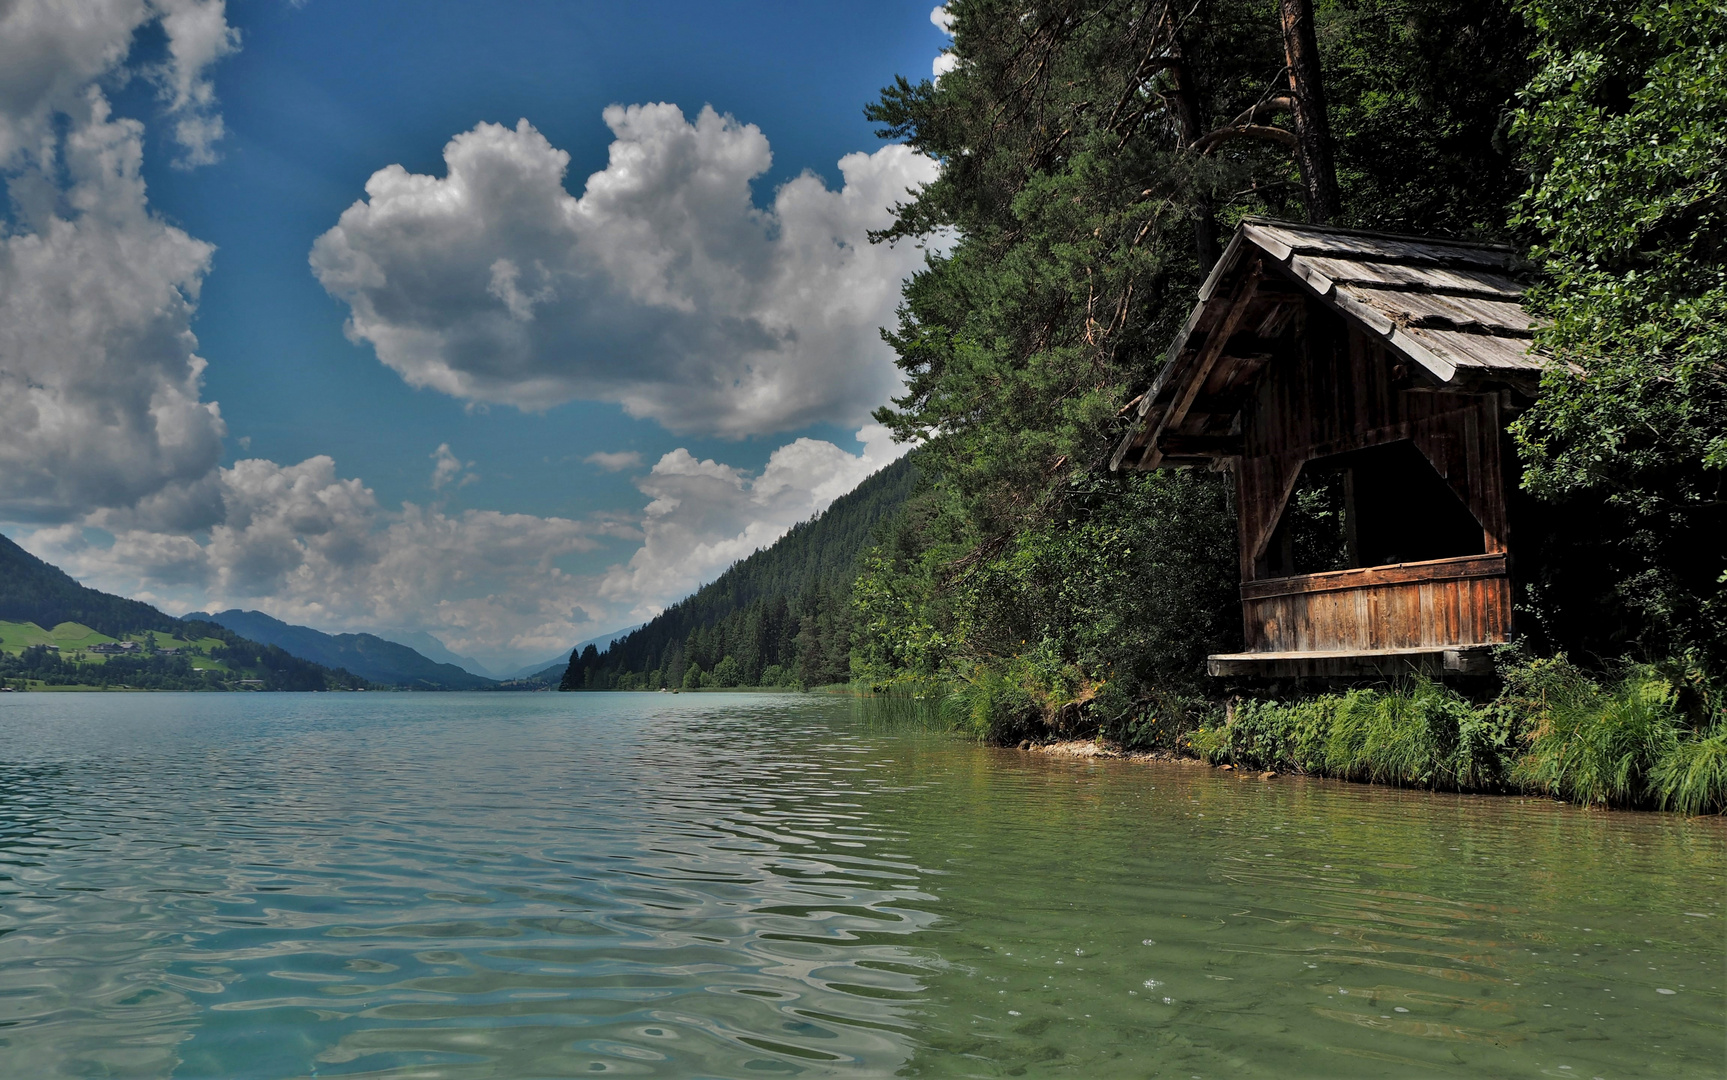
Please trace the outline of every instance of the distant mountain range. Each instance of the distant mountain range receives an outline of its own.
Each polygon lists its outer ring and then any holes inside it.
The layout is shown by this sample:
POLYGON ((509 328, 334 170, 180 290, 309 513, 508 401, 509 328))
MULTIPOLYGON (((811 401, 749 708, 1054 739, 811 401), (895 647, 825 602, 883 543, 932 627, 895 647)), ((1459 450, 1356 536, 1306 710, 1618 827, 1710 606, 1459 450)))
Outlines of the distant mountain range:
POLYGON ((378 637, 409 647, 425 657, 438 663, 455 665, 473 674, 490 679, 496 679, 504 676, 473 658, 454 653, 438 639, 425 631, 401 631, 382 632, 378 637))
POLYGON ((260 612, 234 609, 213 614, 196 613, 186 617, 217 624, 260 643, 277 646, 293 655, 331 668, 343 668, 370 681, 415 689, 438 690, 480 690, 495 685, 497 680, 478 675, 452 663, 439 663, 408 646, 367 633, 331 635, 308 627, 286 623, 260 612))
MULTIPOLYGON (((185 641, 215 638, 225 673, 133 671, 141 685, 181 689, 341 690, 366 688, 362 677, 298 657, 281 647, 252 640, 228 628, 198 618, 180 621, 150 605, 85 587, 58 568, 26 552, 7 537, 0 535, 0 622, 31 624, 44 631, 69 623, 111 638, 158 633, 185 641)), ((75 672, 53 676, 63 683, 77 683, 83 676, 75 672)), ((44 673, 26 673, 25 679, 44 678, 44 673)))

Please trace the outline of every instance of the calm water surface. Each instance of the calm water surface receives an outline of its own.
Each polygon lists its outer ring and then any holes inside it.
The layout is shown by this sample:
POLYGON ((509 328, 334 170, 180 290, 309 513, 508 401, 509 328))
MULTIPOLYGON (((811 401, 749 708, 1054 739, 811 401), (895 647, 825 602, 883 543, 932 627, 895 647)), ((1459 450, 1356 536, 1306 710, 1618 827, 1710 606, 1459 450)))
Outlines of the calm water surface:
POLYGON ((789 695, 29 695, 0 696, 0 1077, 655 1077, 1068 1075, 1090 1077, 1716 1077, 1727 1075, 1727 830, 1721 822, 1280 779, 1268 782, 1194 767, 1057 761, 869 725, 844 701, 789 695))

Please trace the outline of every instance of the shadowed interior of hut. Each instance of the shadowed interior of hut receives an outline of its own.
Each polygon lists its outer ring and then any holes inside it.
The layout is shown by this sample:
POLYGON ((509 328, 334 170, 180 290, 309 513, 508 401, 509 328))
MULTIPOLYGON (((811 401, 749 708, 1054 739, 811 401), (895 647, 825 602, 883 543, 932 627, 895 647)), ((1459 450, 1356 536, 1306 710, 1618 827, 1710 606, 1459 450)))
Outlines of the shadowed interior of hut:
POLYGON ((1463 501, 1411 441, 1400 441, 1306 462, 1261 561, 1258 577, 1277 577, 1484 554, 1484 530, 1463 501))

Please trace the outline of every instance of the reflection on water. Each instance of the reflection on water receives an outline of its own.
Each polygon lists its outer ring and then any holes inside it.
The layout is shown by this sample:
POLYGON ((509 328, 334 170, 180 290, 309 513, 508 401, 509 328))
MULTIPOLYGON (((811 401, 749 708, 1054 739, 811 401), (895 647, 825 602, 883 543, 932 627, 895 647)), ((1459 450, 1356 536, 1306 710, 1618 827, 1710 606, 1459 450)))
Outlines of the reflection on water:
POLYGON ((1723 913, 1727 836, 1723 823, 1282 779, 1265 782, 1198 768, 1056 761, 859 724, 843 705, 794 695, 13 695, 0 704, 0 1072, 7 1076, 408 1077, 879 1075, 1284 1076, 1713 1076, 1727 1072, 1723 913))

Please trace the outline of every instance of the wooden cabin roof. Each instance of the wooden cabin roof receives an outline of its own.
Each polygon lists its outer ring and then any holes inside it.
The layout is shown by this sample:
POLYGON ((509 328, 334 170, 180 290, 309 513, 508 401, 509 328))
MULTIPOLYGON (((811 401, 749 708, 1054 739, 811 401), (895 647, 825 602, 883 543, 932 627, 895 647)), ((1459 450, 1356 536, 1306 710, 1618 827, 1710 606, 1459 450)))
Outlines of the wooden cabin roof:
POLYGON ((1405 236, 1250 218, 1241 225, 1201 289, 1198 300, 1153 385, 1138 401, 1138 422, 1117 449, 1110 466, 1144 469, 1203 463, 1231 453, 1240 433, 1236 421, 1246 389, 1308 301, 1322 302, 1408 360, 1416 379, 1432 390, 1471 390, 1485 382, 1517 385, 1531 390, 1547 358, 1530 350, 1537 319, 1524 309, 1515 253, 1507 246, 1405 236))

